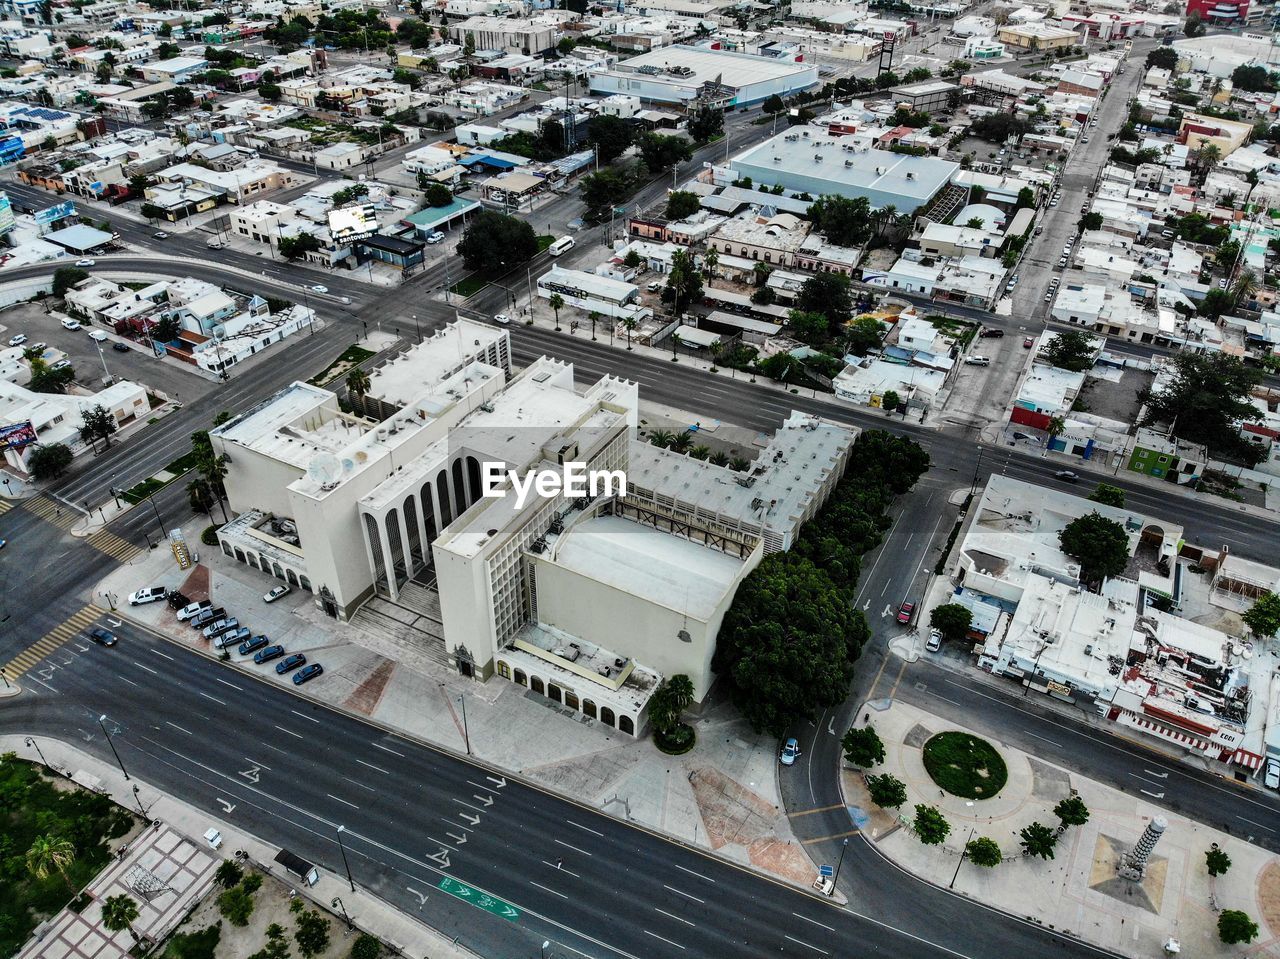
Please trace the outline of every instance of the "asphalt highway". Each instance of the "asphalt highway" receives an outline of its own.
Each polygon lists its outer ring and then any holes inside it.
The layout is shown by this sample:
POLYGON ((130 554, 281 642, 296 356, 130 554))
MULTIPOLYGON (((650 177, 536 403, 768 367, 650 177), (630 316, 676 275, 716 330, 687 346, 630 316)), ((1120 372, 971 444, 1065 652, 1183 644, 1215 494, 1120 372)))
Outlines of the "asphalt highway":
POLYGON ((391 903, 447 932, 481 955, 534 955, 545 938, 593 956, 891 956, 906 959, 980 955, 1083 956, 1097 954, 1037 926, 981 911, 881 864, 846 874, 855 900, 845 909, 484 768, 291 695, 288 691, 125 625, 117 647, 73 642, 28 676, 36 693, 0 703, 0 731, 68 739, 109 763, 114 759, 95 719, 104 714, 122 763, 133 777, 343 875, 335 829, 342 825, 353 878, 391 903), (501 901, 487 912, 439 889, 446 877, 501 901))

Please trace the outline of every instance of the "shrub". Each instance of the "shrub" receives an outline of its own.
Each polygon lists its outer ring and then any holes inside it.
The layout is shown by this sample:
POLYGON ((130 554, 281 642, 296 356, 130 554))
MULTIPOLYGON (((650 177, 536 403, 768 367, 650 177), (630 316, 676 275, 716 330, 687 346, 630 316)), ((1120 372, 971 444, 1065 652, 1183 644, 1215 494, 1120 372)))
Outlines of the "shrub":
POLYGON ((1218 928, 1221 941, 1227 944, 1235 944, 1248 943, 1257 937, 1259 929, 1257 924, 1253 922, 1247 914, 1238 910, 1227 909, 1221 912, 1218 919, 1218 928))
POLYGON ((243 877, 243 870, 236 861, 226 860, 215 871, 215 882, 226 889, 236 886, 243 877))
POLYGON ((937 845, 943 843, 950 832, 950 824, 936 807, 917 804, 915 808, 915 817, 913 821, 913 829, 922 843, 929 845, 937 845))
POLYGON ((908 799, 905 784, 892 775, 887 773, 882 775, 867 775, 866 781, 870 797, 875 803, 883 808, 898 808, 908 799))
POLYGON ((966 852, 970 861, 979 866, 987 868, 992 868, 1000 864, 1003 860, 1003 856, 999 846, 994 840, 986 837, 979 837, 970 841, 966 846, 966 852))
POLYGON ((1228 855, 1220 849, 1215 847, 1205 852, 1206 860, 1206 865, 1209 875, 1214 877, 1225 874, 1229 869, 1231 865, 1231 861, 1228 855))
POLYGON ((233 926, 244 927, 248 925, 249 918, 254 910, 254 903, 252 895, 243 886, 239 885, 223 891, 218 897, 217 904, 220 912, 233 926))
POLYGON ((217 535, 217 529, 215 525, 210 525, 203 530, 200 538, 202 543, 207 546, 216 547, 219 542, 217 535))
POLYGON ((870 768, 883 762, 885 757, 884 746, 873 726, 868 725, 860 729, 852 728, 843 736, 842 745, 846 760, 852 764, 864 768, 870 768))
POLYGON ((996 795, 1007 782, 1007 767, 998 752, 986 741, 970 734, 952 731, 935 735, 924 745, 923 758, 925 769, 940 788, 954 795, 969 799, 985 799, 996 795))
POLYGON ((350 959, 378 959, 381 953, 381 944, 376 937, 363 932, 355 941, 350 952, 350 959))

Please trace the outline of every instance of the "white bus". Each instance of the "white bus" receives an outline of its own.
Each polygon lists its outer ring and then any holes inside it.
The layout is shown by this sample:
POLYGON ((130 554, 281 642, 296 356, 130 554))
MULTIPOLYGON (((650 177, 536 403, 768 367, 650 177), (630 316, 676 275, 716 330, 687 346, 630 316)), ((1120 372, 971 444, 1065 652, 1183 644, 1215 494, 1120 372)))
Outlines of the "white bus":
POLYGON ((575 241, 572 237, 566 236, 557 240, 548 247, 548 253, 552 256, 558 256, 562 254, 575 246, 575 241))

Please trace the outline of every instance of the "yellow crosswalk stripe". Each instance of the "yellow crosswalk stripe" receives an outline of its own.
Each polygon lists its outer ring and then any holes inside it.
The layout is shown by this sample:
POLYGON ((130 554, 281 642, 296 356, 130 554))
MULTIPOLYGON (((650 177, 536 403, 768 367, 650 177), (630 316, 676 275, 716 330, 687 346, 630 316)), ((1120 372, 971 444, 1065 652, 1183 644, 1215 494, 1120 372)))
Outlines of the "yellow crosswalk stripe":
POLYGON ((2 667, 5 676, 12 682, 74 637, 82 633, 87 627, 104 614, 104 610, 94 605, 90 604, 70 616, 26 649, 14 657, 2 667))
POLYGON ((1 515, 13 508, 13 503, 7 500, 0 500, 0 515, 1 515))
POLYGON ((127 541, 107 530, 102 530, 87 538, 86 542, 96 549, 121 561, 126 562, 142 552, 141 548, 127 541))
POLYGON ((70 530, 80 518, 80 514, 75 510, 69 507, 63 507, 44 496, 40 496, 27 500, 23 504, 24 508, 50 523, 64 530, 70 530))

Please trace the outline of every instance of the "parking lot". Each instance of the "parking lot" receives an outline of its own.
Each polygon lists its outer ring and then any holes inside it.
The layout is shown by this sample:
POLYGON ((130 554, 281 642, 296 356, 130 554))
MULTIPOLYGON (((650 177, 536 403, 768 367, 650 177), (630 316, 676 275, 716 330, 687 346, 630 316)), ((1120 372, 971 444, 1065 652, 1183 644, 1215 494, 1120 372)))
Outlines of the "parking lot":
POLYGON ((173 398, 188 402, 212 390, 216 384, 173 360, 162 360, 153 356, 146 345, 123 340, 101 326, 84 326, 78 330, 65 330, 56 316, 47 314, 41 302, 17 304, 0 312, 0 342, 6 343, 16 333, 27 335, 25 348, 42 342, 66 356, 76 372, 76 384, 94 391, 101 389, 105 369, 114 378, 131 380, 173 398), (105 332, 108 338, 99 345, 89 334, 93 329, 105 332), (123 353, 112 347, 117 341, 126 344, 123 353))

